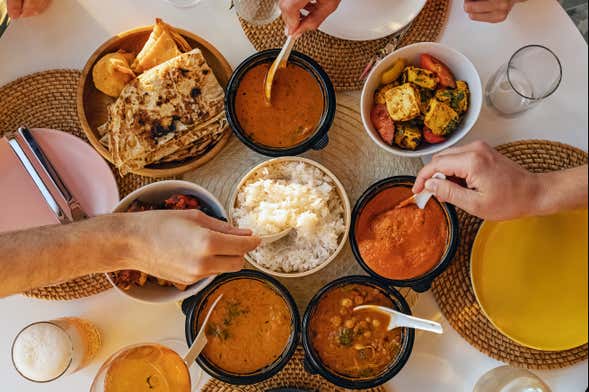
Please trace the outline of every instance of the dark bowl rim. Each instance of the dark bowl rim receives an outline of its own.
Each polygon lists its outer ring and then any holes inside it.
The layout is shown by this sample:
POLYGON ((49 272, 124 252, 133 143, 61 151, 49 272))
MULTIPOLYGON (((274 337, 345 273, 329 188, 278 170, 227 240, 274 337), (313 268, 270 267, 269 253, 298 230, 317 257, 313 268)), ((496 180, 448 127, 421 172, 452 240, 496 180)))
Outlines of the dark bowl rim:
POLYGON ((325 103, 324 113, 314 134, 306 140, 295 146, 288 148, 274 148, 256 143, 247 136, 239 124, 235 110, 235 96, 241 80, 247 71, 259 63, 268 62, 278 56, 280 49, 269 49, 255 53, 244 60, 234 71, 227 85, 225 101, 225 109, 229 126, 240 141, 253 151, 269 157, 278 157, 299 155, 311 149, 322 149, 328 144, 328 133, 334 123, 336 108, 336 95, 334 87, 328 75, 320 65, 310 57, 298 51, 292 51, 290 58, 298 65, 303 66, 306 70, 311 72, 316 79, 324 95, 325 103))
POLYGON ((273 363, 257 373, 246 375, 238 375, 226 372, 213 364, 202 354, 195 360, 201 368, 212 377, 233 385, 249 385, 264 381, 273 376, 283 369, 293 356, 300 341, 301 323, 300 315, 295 301, 287 288, 274 278, 260 271, 247 269, 237 272, 221 274, 204 289, 192 297, 185 300, 181 305, 186 316, 185 325, 185 337, 189 348, 195 339, 194 331, 194 321, 198 315, 205 300, 223 283, 238 279, 256 279, 270 285, 286 302, 292 315, 292 328, 290 340, 280 358, 273 363))
POLYGON ((389 381, 399 373, 407 363, 412 353, 415 339, 415 329, 405 328, 404 346, 392 367, 384 373, 372 379, 368 379, 354 380, 338 376, 328 369, 317 356, 312 346, 308 332, 312 315, 320 300, 327 292, 337 287, 350 284, 363 284, 378 288, 382 291, 399 306, 398 310, 408 315, 412 315, 411 308, 400 292, 396 289, 371 276, 353 275, 340 278, 329 283, 324 286, 314 295, 306 309, 302 323, 302 341, 305 354, 305 367, 312 372, 316 372, 330 382, 343 388, 354 389, 364 389, 375 388, 389 381))
POLYGON ((449 203, 438 202, 445 213, 447 220, 449 232, 448 246, 439 263, 432 269, 428 272, 420 276, 409 279, 391 279, 381 276, 371 269, 363 259, 360 253, 356 239, 356 224, 363 209, 369 201, 385 189, 397 186, 406 186, 414 184, 416 176, 402 175, 404 176, 394 176, 383 179, 371 185, 360 197, 356 203, 352 211, 352 217, 349 235, 349 240, 353 255, 360 266, 370 275, 388 285, 399 287, 408 287, 419 293, 424 292, 429 290, 434 280, 447 269, 453 260, 458 248, 460 241, 459 222, 455 207, 449 203))

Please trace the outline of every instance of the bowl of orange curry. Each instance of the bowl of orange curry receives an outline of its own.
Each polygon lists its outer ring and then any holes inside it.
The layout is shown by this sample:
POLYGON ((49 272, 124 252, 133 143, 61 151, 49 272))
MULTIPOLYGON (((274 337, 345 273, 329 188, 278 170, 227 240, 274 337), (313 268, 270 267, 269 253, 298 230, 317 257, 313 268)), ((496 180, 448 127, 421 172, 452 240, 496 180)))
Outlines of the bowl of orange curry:
POLYGON ((366 272, 387 284, 399 287, 410 287, 417 292, 423 292, 429 290, 434 279, 446 269, 454 258, 459 242, 459 226, 456 212, 453 206, 431 199, 423 211, 413 204, 402 208, 396 208, 400 202, 412 196, 412 187, 416 178, 409 176, 398 176, 382 180, 369 187, 357 202, 352 213, 352 219, 349 237, 353 253, 356 259, 366 272))
POLYGON ((186 316, 185 333, 188 346, 192 345, 212 304, 222 295, 221 299, 213 311, 205 329, 208 342, 202 353, 197 359, 198 365, 212 377, 233 385, 246 385, 261 382, 271 377, 283 369, 293 355, 299 342, 300 328, 300 318, 296 304, 286 288, 273 278, 261 272, 250 270, 244 270, 240 272, 220 275, 204 290, 194 297, 188 299, 181 305, 186 316))
POLYGON ((280 49, 271 49, 254 54, 243 62, 234 72, 228 85, 225 104, 228 122, 237 137, 249 148, 263 155, 274 157, 299 155, 311 149, 322 149, 328 145, 328 132, 333 123, 336 107, 335 90, 328 76, 318 63, 311 58, 294 50, 289 59, 287 67, 277 71, 272 89, 271 103, 267 101, 264 91, 264 81, 272 63, 279 53, 280 49))
POLYGON ((377 311, 369 310, 358 311, 353 308, 362 305, 376 305, 391 308, 411 315, 409 306, 401 294, 392 287, 384 285, 376 279, 368 276, 348 276, 330 283, 320 290, 310 302, 303 319, 303 344, 305 351, 305 364, 308 371, 315 374, 319 374, 327 380, 343 388, 354 389, 365 389, 377 387, 392 379, 406 364, 412 352, 415 335, 414 329, 400 328, 388 331, 389 316, 377 311))

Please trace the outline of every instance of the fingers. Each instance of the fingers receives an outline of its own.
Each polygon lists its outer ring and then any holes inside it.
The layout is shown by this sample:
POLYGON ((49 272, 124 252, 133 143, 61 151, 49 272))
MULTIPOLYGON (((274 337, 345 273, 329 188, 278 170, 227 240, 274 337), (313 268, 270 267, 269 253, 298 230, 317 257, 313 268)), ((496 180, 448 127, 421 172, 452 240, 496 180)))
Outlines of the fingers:
POLYGON ((507 19, 508 13, 501 11, 494 11, 496 12, 469 14, 471 20, 476 21, 490 23, 501 23, 507 19))
POLYGON ((201 261, 198 269, 199 271, 199 276, 197 276, 197 279, 203 276, 209 276, 215 274, 240 271, 244 266, 244 261, 243 257, 239 256, 213 256, 205 259, 201 261))
POLYGON ((468 166, 465 164, 469 153, 462 154, 456 154, 436 156, 432 162, 424 167, 419 173, 416 180, 413 188, 413 192, 416 193, 423 191, 426 181, 432 178, 435 173, 440 172, 448 177, 452 176, 462 178, 467 178, 469 174, 468 171, 468 166))
POLYGON ((309 2, 308 0, 281 0, 279 4, 282 12, 282 17, 286 25, 288 35, 293 35, 298 28, 301 22, 301 17, 300 10, 304 8, 309 2))
POLYGON ((201 211, 190 211, 190 213, 194 215, 194 218, 199 225, 206 228, 217 232, 239 236, 251 236, 252 234, 251 230, 247 229, 242 229, 235 227, 229 223, 220 220, 209 216, 201 211))
POLYGON ((425 189, 426 189, 434 194, 438 200, 452 204, 470 213, 476 214, 476 207, 479 196, 477 192, 461 186, 447 180, 430 179, 425 182, 425 189))
POLYGON ((254 250, 259 246, 261 241, 259 237, 251 236, 239 236, 211 231, 208 243, 204 245, 207 246, 206 253, 210 255, 235 256, 241 256, 254 250))
POLYGON ((298 28, 294 31, 293 36, 299 36, 308 31, 316 30, 337 8, 339 4, 339 1, 326 1, 317 3, 312 12, 303 18, 298 28))
POLYGON ((469 16, 472 20, 490 23, 496 23, 503 22, 509 14, 513 6, 514 2, 522 2, 518 0, 465 0, 464 7, 465 12, 469 14, 469 16))
POLYGON ((11 19, 16 19, 21 17, 23 4, 23 0, 8 0, 7 5, 7 10, 8 14, 11 19))
POLYGON ((466 0, 464 6, 464 11, 470 14, 483 13, 493 12, 497 10, 499 6, 499 3, 503 3, 503 1, 479 0, 476 1, 472 0, 466 0))

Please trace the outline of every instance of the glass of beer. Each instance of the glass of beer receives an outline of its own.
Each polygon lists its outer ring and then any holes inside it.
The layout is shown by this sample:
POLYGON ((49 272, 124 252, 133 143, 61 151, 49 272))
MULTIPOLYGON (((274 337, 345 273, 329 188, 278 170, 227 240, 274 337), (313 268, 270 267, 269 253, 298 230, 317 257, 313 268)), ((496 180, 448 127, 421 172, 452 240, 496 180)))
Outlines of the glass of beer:
POLYGON ((77 318, 62 318, 54 320, 38 322, 28 325, 19 332, 13 341, 11 353, 14 367, 21 376, 33 382, 44 383, 53 381, 65 375, 73 373, 87 366, 96 355, 101 346, 101 336, 96 327, 88 321, 77 318))
POLYGON ((178 353, 167 347, 159 344, 151 343, 130 346, 123 349, 111 356, 100 369, 89 392, 141 392, 145 391, 156 392, 191 392, 191 378, 189 369, 183 359, 178 353))

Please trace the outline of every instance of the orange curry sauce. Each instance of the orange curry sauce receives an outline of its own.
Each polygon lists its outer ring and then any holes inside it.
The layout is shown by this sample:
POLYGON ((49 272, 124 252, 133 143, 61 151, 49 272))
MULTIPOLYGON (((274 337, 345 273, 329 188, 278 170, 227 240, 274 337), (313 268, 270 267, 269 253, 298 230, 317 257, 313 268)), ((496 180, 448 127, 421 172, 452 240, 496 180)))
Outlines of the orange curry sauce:
POLYGON ((217 366, 227 372, 235 374, 249 374, 264 368, 275 362, 283 353, 290 339, 292 328, 292 315, 284 299, 267 284, 255 279, 244 278, 232 280, 222 284, 210 295, 198 321, 200 326, 215 300, 221 295, 224 295, 214 310, 206 327, 208 342, 203 352, 206 357, 217 366))
POLYGON ((324 111, 324 100, 322 91, 319 84, 313 75, 298 65, 288 64, 286 69, 279 69, 276 74, 272 90, 272 102, 270 106, 266 100, 264 90, 264 82, 271 64, 264 63, 254 67, 246 73, 240 82, 236 96, 235 107, 237 117, 240 125, 250 139, 257 143, 274 148, 287 148, 295 146, 306 140, 315 133, 324 111))
POLYGON ((364 261, 374 272, 388 279, 401 280, 416 278, 432 270, 440 261, 447 247, 449 230, 446 216, 439 203, 433 198, 422 211, 417 206, 413 205, 398 209, 394 209, 398 204, 412 195, 410 188, 399 186, 386 189, 374 197, 361 212, 356 228, 356 238, 361 256, 364 261))

